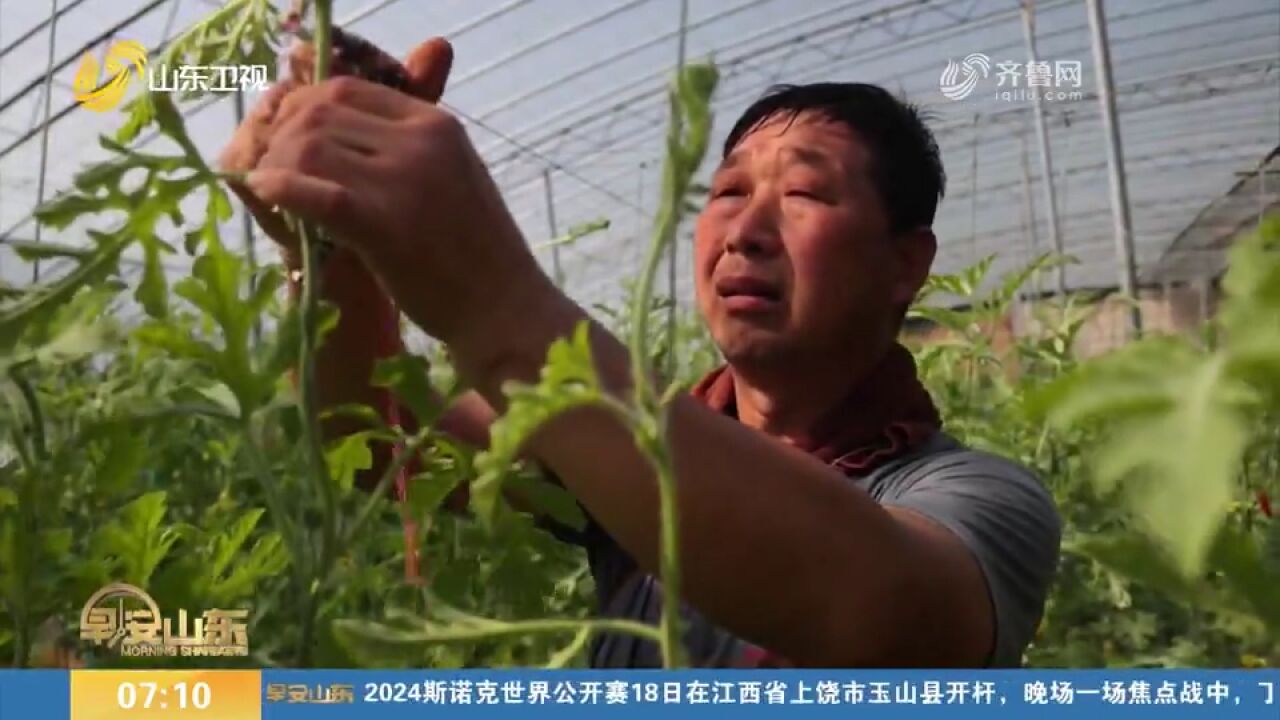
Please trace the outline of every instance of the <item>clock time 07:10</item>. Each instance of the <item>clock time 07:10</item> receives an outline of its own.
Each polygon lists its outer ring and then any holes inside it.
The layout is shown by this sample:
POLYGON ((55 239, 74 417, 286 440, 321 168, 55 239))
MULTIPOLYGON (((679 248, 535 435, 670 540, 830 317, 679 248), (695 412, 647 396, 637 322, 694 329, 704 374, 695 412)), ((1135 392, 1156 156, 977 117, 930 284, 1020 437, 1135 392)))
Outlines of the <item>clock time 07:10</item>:
POLYGON ((169 709, 171 700, 176 710, 195 709, 206 709, 212 701, 211 690, 208 683, 200 681, 194 683, 176 682, 168 685, 155 682, 139 682, 123 681, 117 687, 117 702, 121 709, 148 709, 152 708, 169 709))

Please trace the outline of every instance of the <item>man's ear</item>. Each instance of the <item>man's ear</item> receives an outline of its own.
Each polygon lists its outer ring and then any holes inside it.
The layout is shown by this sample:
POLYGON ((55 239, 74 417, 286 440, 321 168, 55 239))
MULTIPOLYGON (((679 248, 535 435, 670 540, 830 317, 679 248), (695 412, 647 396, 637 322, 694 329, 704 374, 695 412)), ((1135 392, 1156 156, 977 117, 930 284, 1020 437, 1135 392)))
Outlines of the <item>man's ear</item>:
POLYGON ((928 279, 937 250, 937 239, 930 227, 920 227, 901 234, 894 241, 894 250, 897 255, 899 273, 893 289, 894 301, 901 304, 908 305, 914 301, 917 295, 928 279))

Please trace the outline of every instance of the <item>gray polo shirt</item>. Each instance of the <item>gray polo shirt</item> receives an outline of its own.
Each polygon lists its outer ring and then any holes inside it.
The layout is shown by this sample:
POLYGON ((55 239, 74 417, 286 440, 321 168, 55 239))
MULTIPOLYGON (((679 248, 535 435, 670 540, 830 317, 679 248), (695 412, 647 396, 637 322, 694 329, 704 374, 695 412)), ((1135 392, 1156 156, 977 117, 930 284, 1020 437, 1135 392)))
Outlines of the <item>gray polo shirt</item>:
MULTIPOLYGON (((973 554, 985 575, 995 609, 996 641, 989 667, 1017 667, 1038 625, 1059 557, 1061 523, 1053 498, 1033 475, 1020 465, 1000 457, 964 447, 945 433, 938 433, 915 452, 885 464, 865 476, 849 479, 882 505, 908 508, 927 516, 954 532, 973 554)), ((638 570, 635 562, 599 524, 591 520, 581 533, 556 526, 549 529, 562 539, 585 548, 596 584, 601 615, 657 624, 661 611, 661 590, 656 579, 638 570)), ((754 648, 686 606, 681 610, 685 621, 685 641, 691 662, 700 667, 743 667, 754 648)), ((591 648, 591 666, 599 668, 658 668, 662 664, 656 643, 627 635, 608 634, 597 637, 591 648)))

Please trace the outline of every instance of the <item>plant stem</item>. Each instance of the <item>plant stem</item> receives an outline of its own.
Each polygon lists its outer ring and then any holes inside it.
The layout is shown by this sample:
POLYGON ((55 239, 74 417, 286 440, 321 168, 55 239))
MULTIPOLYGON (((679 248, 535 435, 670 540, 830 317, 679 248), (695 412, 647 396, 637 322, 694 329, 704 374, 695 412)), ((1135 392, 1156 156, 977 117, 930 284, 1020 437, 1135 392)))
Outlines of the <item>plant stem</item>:
POLYGON ((35 460, 31 454, 30 448, 28 448, 21 427, 13 427, 10 433, 11 441, 15 450, 18 454, 19 459, 24 467, 35 468, 35 460))
POLYGON ((39 400, 31 383, 21 372, 17 366, 9 368, 9 374, 12 380, 19 390, 27 406, 30 415, 32 434, 32 450, 37 460, 43 461, 48 459, 48 453, 44 417, 39 400))
POLYGON ((332 27, 332 0, 315 0, 315 41, 316 45, 315 82, 319 83, 328 78, 331 57, 332 27))
POLYGON ((276 518, 291 556, 291 565, 299 579, 300 586, 306 586, 305 576, 310 572, 308 564, 309 559, 305 553, 304 539, 293 523, 270 470, 269 465, 255 441, 251 425, 246 418, 243 427, 247 452, 254 474, 263 488, 263 494, 272 515, 276 518))
POLYGON ((35 594, 31 590, 33 571, 32 560, 39 557, 40 551, 38 518, 40 514, 37 496, 37 473, 34 465, 27 465, 19 487, 19 508, 25 509, 18 516, 19 531, 16 538, 18 555, 14 574, 18 577, 17 598, 12 598, 15 633, 15 667, 23 668, 28 665, 31 645, 30 638, 34 621, 31 605, 35 594))
MULTIPOLYGON (((318 233, 307 223, 299 223, 299 236, 303 259, 303 292, 300 309, 301 332, 299 355, 303 436, 309 459, 309 470, 314 481, 318 483, 323 507, 323 526, 317 562, 311 566, 311 582, 300 589, 305 595, 299 661, 301 667, 309 666, 320 582, 331 566, 337 538, 337 498, 325 459, 318 413, 318 393, 315 377, 315 357, 320 279, 318 233)), ((316 46, 315 82, 321 82, 327 77, 331 50, 331 0, 315 0, 316 46)))
MULTIPOLYGON (((666 444, 659 439, 651 449, 660 488, 668 489, 660 494, 660 512, 664 521, 661 528, 661 552, 659 569, 664 589, 664 605, 660 623, 663 640, 663 658, 664 668, 678 667, 687 664, 683 645, 681 641, 679 603, 681 584, 679 573, 677 510, 674 472, 666 444)), ((666 426, 665 417, 660 421, 659 438, 665 437, 666 426)))
MULTIPOLYGON (((668 153, 664 166, 664 187, 668 194, 661 201, 658 221, 633 306, 629 350, 632 366, 635 401, 642 415, 654 425, 650 428, 636 427, 637 439, 654 467, 658 482, 661 526, 659 572, 663 593, 661 624, 663 666, 669 668, 685 664, 680 628, 679 540, 675 477, 665 452, 665 408, 654 400, 654 392, 649 380, 650 369, 646 347, 650 299, 659 264, 665 249, 674 241, 687 182, 679 141, 682 131, 682 120, 678 104, 673 100, 668 140, 668 153)), ((683 68, 677 68, 677 84, 681 81, 683 68)))
POLYGON ((29 619, 24 611, 20 613, 17 609, 11 609, 14 619, 15 626, 14 635, 15 646, 14 655, 14 668, 21 669, 28 667, 30 657, 30 632, 29 619))
POLYGON ((364 525, 385 496, 388 489, 399 473, 414 457, 430 436, 429 430, 424 430, 409 440, 386 468, 370 496, 353 521, 344 532, 342 547, 349 547, 364 525))
MULTIPOLYGON (((505 623, 479 628, 468 628, 451 625, 444 627, 440 632, 429 631, 414 635, 402 634, 395 638, 383 637, 373 637, 376 642, 401 645, 418 645, 432 643, 451 643, 474 642, 538 634, 559 634, 577 632, 587 627, 594 633, 620 633, 632 635, 656 642, 661 642, 660 632, 649 625, 639 622, 606 618, 589 620, 569 620, 545 619, 505 623)), ((338 621, 342 625, 354 630, 365 623, 358 621, 338 621)))
POLYGON ((14 667, 23 668, 28 666, 31 644, 30 640, 33 620, 30 604, 31 597, 32 559, 39 557, 39 510, 37 494, 39 489, 52 490, 48 487, 40 488, 37 481, 43 474, 38 471, 37 464, 47 464, 49 460, 44 416, 38 397, 30 380, 23 375, 18 366, 9 368, 9 374, 28 407, 31 429, 31 454, 24 453, 21 433, 15 431, 14 443, 23 460, 18 499, 20 511, 18 518, 17 551, 18 597, 11 599, 14 624, 14 667))
POLYGON ((662 640, 661 644, 664 667, 673 668, 684 664, 684 650, 680 630, 680 591, 678 551, 679 541, 675 478, 665 454, 665 422, 661 419, 666 409, 653 401, 653 392, 648 380, 648 359, 644 342, 647 332, 647 308, 663 247, 675 231, 675 212, 670 212, 662 224, 651 248, 642 283, 633 312, 632 334, 629 348, 633 367, 636 401, 641 414, 657 426, 647 429, 637 428, 637 437, 653 465, 658 481, 661 524, 659 574, 663 592, 663 606, 660 624, 662 640))
POLYGON ((303 606, 301 614, 300 641, 297 665, 301 668, 310 667, 312 656, 312 646, 315 633, 318 595, 317 583, 312 582, 309 586, 302 587, 303 597, 303 606))
POLYGON ((337 503, 334 487, 327 468, 319 419, 315 363, 319 302, 319 275, 317 245, 307 224, 301 224, 299 232, 303 251, 303 292, 300 309, 301 332, 299 353, 300 393, 303 439, 308 458, 309 474, 318 487, 323 506, 323 524, 320 552, 321 566, 336 538, 337 503))

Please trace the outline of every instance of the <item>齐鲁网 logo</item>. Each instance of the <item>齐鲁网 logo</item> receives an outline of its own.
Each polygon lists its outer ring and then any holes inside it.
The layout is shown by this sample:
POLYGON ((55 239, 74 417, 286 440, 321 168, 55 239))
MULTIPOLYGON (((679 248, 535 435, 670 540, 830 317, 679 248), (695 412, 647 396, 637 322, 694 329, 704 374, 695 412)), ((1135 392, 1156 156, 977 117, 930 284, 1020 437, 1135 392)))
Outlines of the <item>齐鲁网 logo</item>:
POLYGON ((207 93, 224 93, 266 89, 268 78, 268 66, 259 64, 196 65, 188 64, 149 66, 146 48, 140 43, 133 41, 120 41, 111 46, 105 59, 105 83, 98 85, 103 73, 96 58, 90 53, 85 54, 73 79, 73 87, 76 101, 84 108, 98 112, 106 112, 118 106, 135 76, 146 78, 148 90, 154 92, 207 93))
POLYGON ((101 588, 91 596, 82 609, 80 624, 80 638, 127 657, 184 656, 248 656, 247 616, 249 611, 245 609, 209 609, 189 623, 186 608, 178 610, 176 625, 171 618, 163 617, 158 605, 146 591, 125 583, 114 583, 101 588))
POLYGON ((1032 100, 1059 101, 1077 101, 1082 99, 1082 64, 1079 60, 1034 61, 1025 63, 1008 60, 996 62, 984 53, 971 53, 962 60, 948 59, 939 79, 939 89, 944 96, 953 101, 963 100, 973 94, 981 83, 994 74, 996 82, 995 99, 1006 102, 1032 100))
POLYGON ((985 79, 990 73, 991 65, 989 57, 982 53, 971 53, 959 63, 949 58, 940 78, 940 89, 944 96, 953 100, 961 100, 968 96, 975 88, 979 79, 985 79))

